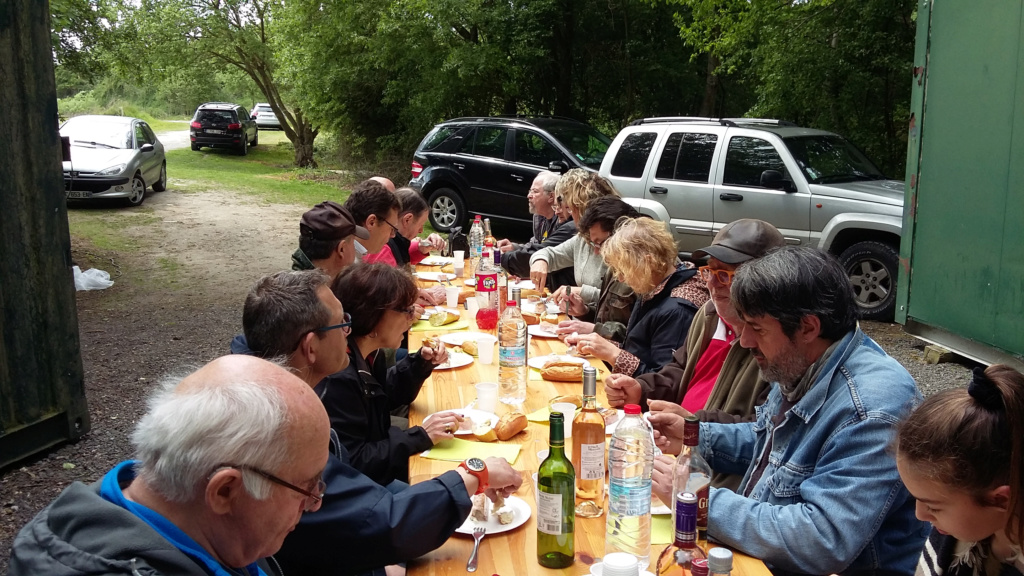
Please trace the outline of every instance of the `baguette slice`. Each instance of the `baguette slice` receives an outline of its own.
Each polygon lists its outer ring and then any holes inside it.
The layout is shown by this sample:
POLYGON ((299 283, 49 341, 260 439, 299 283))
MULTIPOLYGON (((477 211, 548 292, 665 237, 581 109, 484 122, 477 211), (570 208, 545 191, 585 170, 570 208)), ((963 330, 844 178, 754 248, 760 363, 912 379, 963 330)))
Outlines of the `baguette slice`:
POLYGON ((583 371, 583 364, 567 361, 553 360, 546 363, 540 371, 542 378, 546 380, 560 382, 578 382, 582 381, 583 371))
POLYGON ((512 412, 504 415, 500 418, 496 426, 494 427, 498 440, 504 441, 509 439, 526 429, 528 422, 525 414, 518 412, 512 412))

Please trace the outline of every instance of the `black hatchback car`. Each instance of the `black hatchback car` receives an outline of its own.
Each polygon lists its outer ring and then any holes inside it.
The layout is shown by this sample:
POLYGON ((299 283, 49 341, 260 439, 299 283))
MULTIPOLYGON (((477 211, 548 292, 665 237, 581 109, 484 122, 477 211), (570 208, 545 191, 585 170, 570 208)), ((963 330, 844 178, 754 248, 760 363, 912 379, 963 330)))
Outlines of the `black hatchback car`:
POLYGON ((470 213, 506 220, 532 222, 526 198, 529 188, 537 174, 555 164, 562 171, 577 167, 597 171, 610 144, 610 139, 590 125, 563 117, 467 117, 449 120, 434 127, 419 144, 411 166, 412 178, 408 185, 420 191, 429 204, 431 225, 438 231, 447 231, 453 226, 465 224, 470 213))
POLYGON ((241 155, 247 155, 249 146, 258 146, 258 128, 256 122, 242 106, 231 103, 211 102, 200 105, 197 109, 190 125, 191 150, 197 151, 204 147, 220 147, 231 148, 241 155))

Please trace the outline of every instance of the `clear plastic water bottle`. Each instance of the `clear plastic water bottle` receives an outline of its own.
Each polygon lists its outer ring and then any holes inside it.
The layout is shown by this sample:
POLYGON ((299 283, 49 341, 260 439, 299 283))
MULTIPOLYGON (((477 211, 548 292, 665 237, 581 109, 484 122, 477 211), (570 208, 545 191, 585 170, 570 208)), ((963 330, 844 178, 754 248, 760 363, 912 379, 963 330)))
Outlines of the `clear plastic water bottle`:
POLYGON ((499 356, 499 402, 519 407, 525 402, 528 373, 527 356, 527 325, 514 301, 509 300, 498 324, 499 356))
POLYGON ((476 215, 473 223, 470 229, 468 237, 470 249, 469 257, 471 270, 468 273, 474 276, 479 265, 482 254, 484 241, 484 233, 480 215, 476 215))
POLYGON ((610 443, 608 459, 610 481, 608 514, 606 527, 605 554, 624 551, 637 557, 641 571, 646 570, 649 564, 651 521, 650 509, 652 492, 651 478, 655 451, 650 425, 642 418, 640 406, 628 403, 624 408, 625 416, 616 428, 610 443))

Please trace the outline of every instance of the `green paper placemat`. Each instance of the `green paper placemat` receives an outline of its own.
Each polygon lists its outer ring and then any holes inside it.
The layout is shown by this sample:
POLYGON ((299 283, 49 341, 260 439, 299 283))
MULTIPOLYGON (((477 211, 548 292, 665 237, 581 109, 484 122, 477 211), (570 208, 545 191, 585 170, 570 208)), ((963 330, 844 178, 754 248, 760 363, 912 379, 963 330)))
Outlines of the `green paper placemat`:
POLYGON ((519 444, 504 444, 469 441, 456 438, 441 442, 422 454, 423 457, 440 460, 460 462, 472 457, 484 458, 491 457, 503 457, 511 464, 515 462, 521 449, 519 444))
POLYGON ((410 328, 410 332, 427 331, 433 330, 436 331, 443 331, 460 330, 469 328, 469 321, 461 319, 453 323, 441 326, 434 326, 430 324, 428 320, 422 320, 418 321, 410 328))
POLYGON ((652 515, 651 532, 651 544, 669 544, 674 541, 671 515, 652 515))

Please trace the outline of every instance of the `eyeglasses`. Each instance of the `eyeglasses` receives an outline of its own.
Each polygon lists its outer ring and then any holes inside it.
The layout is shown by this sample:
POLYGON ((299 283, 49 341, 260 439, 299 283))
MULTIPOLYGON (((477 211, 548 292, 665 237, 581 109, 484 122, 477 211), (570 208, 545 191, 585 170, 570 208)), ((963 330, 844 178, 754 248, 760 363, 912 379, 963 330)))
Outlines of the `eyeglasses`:
POLYGON ((415 311, 415 306, 411 306, 406 308, 398 308, 392 309, 392 311, 404 314, 411 319, 416 316, 415 311))
POLYGON ((231 468, 248 471, 258 475, 272 482, 301 494, 307 498, 304 509, 304 511, 310 511, 320 504, 326 489, 326 484, 322 477, 317 476, 315 490, 307 490, 294 485, 284 480, 265 471, 255 467, 244 465, 222 464, 217 468, 231 468))
POLYGON ((706 283, 711 281, 714 277, 718 283, 725 287, 730 286, 733 280, 736 270, 713 269, 708 266, 703 266, 697 269, 701 277, 706 283))
POLYGON ((400 234, 399 229, 393 224, 385 219, 382 220, 391 227, 394 235, 400 234))
POLYGON ((556 204, 561 205, 563 204, 563 198, 560 194, 559 196, 556 196, 555 200, 556 204))
POLYGON ((298 348, 308 333, 315 332, 322 333, 337 329, 341 329, 344 334, 348 336, 351 332, 352 320, 350 313, 344 313, 343 318, 343 323, 320 327, 305 331, 300 336, 291 350, 294 350, 298 348))
POLYGON ((607 241, 610 236, 609 237, 599 241, 595 241, 591 238, 587 238, 587 242, 594 250, 599 250, 607 241))

